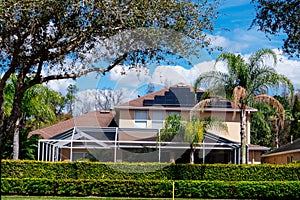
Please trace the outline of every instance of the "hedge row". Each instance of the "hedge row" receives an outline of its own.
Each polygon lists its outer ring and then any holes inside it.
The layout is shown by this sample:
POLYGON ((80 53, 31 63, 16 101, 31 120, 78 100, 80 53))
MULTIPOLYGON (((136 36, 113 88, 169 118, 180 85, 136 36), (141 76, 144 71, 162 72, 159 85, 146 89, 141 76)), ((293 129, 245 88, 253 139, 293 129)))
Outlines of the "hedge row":
POLYGON ((300 179, 300 164, 280 165, 235 165, 231 164, 227 165, 223 164, 194 165, 186 164, 175 165, 154 163, 137 163, 133 164, 127 163, 108 163, 82 162, 50 162, 28 161, 10 161, 4 160, 2 164, 2 178, 37 178, 60 179, 92 179, 131 180, 141 179, 162 180, 209 180, 213 181, 217 180, 228 181, 296 181, 300 179))
MULTIPOLYGON (((115 197, 160 197, 165 198, 172 197, 172 193, 173 181, 163 180, 84 180, 64 179, 60 180, 50 179, 35 179, 37 178, 26 179, 4 178, 2 184, 2 194, 7 195, 36 195, 43 196, 47 195, 54 196, 92 196, 115 197)), ((223 182, 224 181, 195 181, 179 180, 175 182, 175 198, 224 198, 247 199, 273 199, 277 198, 282 199, 300 199, 300 181, 264 181, 259 182, 255 181, 223 182)))

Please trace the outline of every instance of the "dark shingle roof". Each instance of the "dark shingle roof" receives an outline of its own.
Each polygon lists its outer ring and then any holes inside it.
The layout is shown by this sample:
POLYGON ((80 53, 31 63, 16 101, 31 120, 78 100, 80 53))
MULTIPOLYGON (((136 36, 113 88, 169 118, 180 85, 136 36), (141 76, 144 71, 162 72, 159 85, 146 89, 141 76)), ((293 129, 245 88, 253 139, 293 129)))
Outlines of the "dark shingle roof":
POLYGON ((268 157, 266 156, 270 156, 276 154, 280 154, 290 151, 300 151, 300 138, 296 140, 291 143, 284 145, 265 154, 262 156, 268 157))

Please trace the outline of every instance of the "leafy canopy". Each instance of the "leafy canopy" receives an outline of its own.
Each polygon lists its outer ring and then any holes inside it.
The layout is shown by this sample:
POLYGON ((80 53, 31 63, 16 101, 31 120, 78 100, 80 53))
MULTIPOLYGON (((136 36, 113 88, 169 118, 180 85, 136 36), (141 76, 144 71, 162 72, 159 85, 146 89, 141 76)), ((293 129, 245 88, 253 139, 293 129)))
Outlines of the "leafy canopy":
POLYGON ((159 0, 142 1, 138 0, 127 0, 123 1, 113 0, 103 0, 99 1, 89 0, 33 0, 27 1, 7 0, 0 3, 0 71, 2 78, 0 82, 0 142, 5 141, 8 134, 13 132, 15 125, 22 113, 22 100, 25 93, 32 86, 52 80, 74 78, 93 72, 103 75, 117 65, 128 59, 129 64, 144 63, 155 58, 159 58, 166 53, 185 56, 200 49, 209 47, 210 40, 206 33, 213 30, 214 21, 218 15, 215 9, 218 4, 217 0, 208 2, 204 0, 195 1, 159 0), (14 96, 12 103, 12 108, 8 116, 4 116, 4 89, 12 74, 16 74, 16 80, 14 96), (188 49, 193 50, 188 53, 188 49))
POLYGON ((300 57, 300 40, 299 42, 300 34, 300 14, 299 9, 300 11, 300 5, 299 0, 252 0, 252 2, 255 6, 256 10, 256 16, 252 23, 251 28, 256 28, 256 24, 259 30, 263 32, 267 35, 278 35, 282 33, 285 35, 283 47, 282 47, 284 52, 291 56, 300 57))

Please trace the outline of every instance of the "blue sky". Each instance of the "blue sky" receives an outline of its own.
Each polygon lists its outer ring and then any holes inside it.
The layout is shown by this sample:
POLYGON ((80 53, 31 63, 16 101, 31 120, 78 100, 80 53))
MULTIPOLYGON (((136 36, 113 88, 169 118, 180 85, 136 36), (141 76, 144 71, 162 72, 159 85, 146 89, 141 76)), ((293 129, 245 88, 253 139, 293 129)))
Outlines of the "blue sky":
MULTIPOLYGON (((217 19, 214 32, 211 36, 213 39, 213 44, 218 45, 223 47, 224 52, 239 53, 246 56, 262 48, 269 48, 275 50, 278 54, 278 58, 281 60, 276 67, 277 71, 291 79, 296 89, 300 88, 300 80, 297 79, 300 75, 300 60, 290 59, 286 55, 281 55, 280 48, 283 44, 282 40, 284 36, 273 36, 270 41, 262 32, 258 32, 255 28, 248 30, 252 21, 255 17, 255 12, 253 4, 250 3, 250 0, 223 0, 219 9, 221 16, 217 19)), ((145 88, 145 84, 151 82, 158 85, 171 85, 182 81, 188 84, 192 84, 199 74, 210 69, 214 66, 214 58, 221 52, 217 52, 211 56, 211 61, 205 60, 205 62, 200 62, 193 67, 177 66, 169 67, 157 66, 152 74, 136 76, 136 73, 132 72, 125 76, 120 76, 120 66, 115 68, 114 70, 103 77, 97 77, 93 74, 85 76, 77 80, 76 84, 80 90, 93 89, 100 89, 109 87, 113 89, 117 89, 121 87, 126 87, 137 90, 137 88, 145 88)), ((57 85, 56 88, 60 88, 66 86, 68 82, 64 81, 61 83, 57 82, 57 84, 61 84, 61 86, 57 85)))

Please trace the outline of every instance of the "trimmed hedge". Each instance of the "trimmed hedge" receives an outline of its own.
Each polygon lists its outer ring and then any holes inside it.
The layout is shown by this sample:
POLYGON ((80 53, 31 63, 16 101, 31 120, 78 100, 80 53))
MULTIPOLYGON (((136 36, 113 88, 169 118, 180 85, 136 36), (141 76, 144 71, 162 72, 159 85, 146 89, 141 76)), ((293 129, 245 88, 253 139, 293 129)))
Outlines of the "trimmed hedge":
POLYGON ((199 180, 214 181, 218 180, 227 181, 298 181, 300 178, 300 164, 278 165, 249 165, 217 164, 198 165, 182 164, 177 165, 166 163, 161 164, 157 163, 106 163, 84 162, 51 162, 29 161, 14 161, 4 160, 2 163, 2 178, 37 178, 60 179, 92 179, 131 180, 143 179, 160 180, 199 180))
MULTIPOLYGON (((70 196, 94 196, 117 197, 172 197, 172 187, 173 181, 163 180, 83 180, 65 179, 59 180, 55 179, 35 178, 26 178, 22 179, 14 178, 2 178, 2 194, 7 195, 33 195, 70 196)), ((260 199, 273 199, 277 198, 282 199, 300 199, 300 181, 212 181, 195 181, 179 180, 175 182, 175 198, 215 198, 260 199)))

